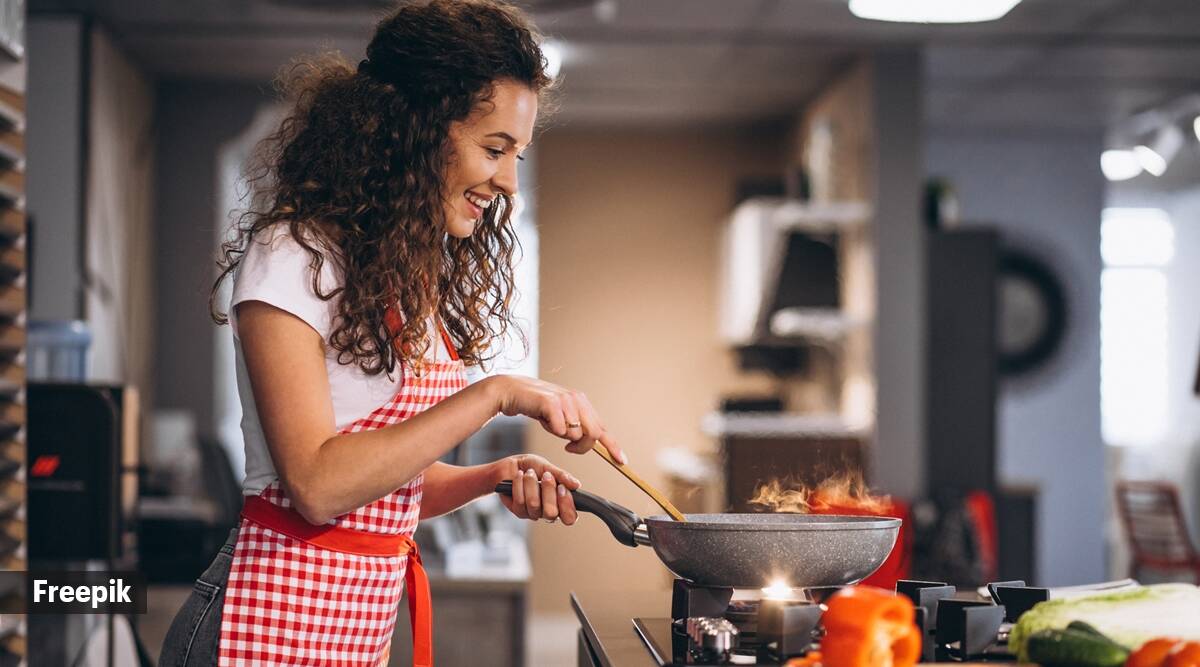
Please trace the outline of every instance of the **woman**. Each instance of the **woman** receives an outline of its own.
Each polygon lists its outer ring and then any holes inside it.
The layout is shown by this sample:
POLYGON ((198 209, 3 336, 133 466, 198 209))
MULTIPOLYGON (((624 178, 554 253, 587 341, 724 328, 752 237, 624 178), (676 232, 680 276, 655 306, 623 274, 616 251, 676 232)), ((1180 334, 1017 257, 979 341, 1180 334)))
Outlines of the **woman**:
POLYGON ((163 648, 162 665, 257 664, 374 665, 386 662, 399 598, 407 586, 417 664, 431 664, 428 590, 412 536, 419 518, 437 516, 488 493, 502 480, 516 480, 505 506, 518 517, 575 523, 576 513, 569 494, 580 482, 563 470, 531 454, 463 469, 436 460, 498 414, 531 416, 578 454, 598 444, 625 460, 584 395, 531 378, 495 376, 467 386, 463 366, 487 361, 491 344, 509 327, 516 240, 510 220, 520 155, 530 145, 540 98, 550 84, 534 30, 518 11, 496 0, 438 0, 402 7, 382 21, 356 70, 336 59, 315 60, 296 69, 287 89, 296 107, 262 149, 266 171, 257 181, 261 203, 245 215, 224 251, 222 280, 232 274, 234 286, 228 320, 234 331, 246 450, 243 520, 175 619, 163 648))

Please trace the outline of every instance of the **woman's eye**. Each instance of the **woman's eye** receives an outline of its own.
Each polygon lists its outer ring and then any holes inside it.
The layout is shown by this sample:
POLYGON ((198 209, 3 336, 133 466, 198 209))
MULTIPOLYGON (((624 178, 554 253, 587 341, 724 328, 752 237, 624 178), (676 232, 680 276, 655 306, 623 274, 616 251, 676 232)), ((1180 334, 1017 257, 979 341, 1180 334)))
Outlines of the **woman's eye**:
POLYGON ((493 148, 485 148, 485 150, 492 159, 497 159, 503 155, 505 151, 493 148))

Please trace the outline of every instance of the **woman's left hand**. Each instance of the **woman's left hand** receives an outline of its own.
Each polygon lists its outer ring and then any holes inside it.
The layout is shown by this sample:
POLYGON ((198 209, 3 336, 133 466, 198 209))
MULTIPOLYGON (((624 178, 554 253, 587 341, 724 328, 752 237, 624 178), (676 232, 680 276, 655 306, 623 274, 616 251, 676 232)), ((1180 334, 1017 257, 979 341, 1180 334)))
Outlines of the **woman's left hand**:
POLYGON ((560 518, 565 525, 572 525, 577 520, 577 514, 570 491, 580 488, 579 480, 540 456, 526 454, 505 458, 500 461, 502 480, 512 480, 512 496, 500 495, 500 502, 518 518, 536 520, 543 519, 551 523, 560 518))

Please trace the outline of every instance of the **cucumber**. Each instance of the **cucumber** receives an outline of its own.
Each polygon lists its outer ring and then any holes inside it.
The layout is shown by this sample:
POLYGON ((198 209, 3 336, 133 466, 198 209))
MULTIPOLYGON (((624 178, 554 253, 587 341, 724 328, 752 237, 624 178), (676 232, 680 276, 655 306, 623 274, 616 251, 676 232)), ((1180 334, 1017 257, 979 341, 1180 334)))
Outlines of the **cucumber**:
POLYGON ((1118 645, 1114 640, 1103 634, 1092 625, 1083 621, 1074 620, 1067 625, 1067 630, 1075 630, 1089 634, 1097 638, 1113 644, 1118 645))
POLYGON ((1036 632, 1029 636, 1026 649, 1029 660, 1045 667, 1121 667, 1129 656, 1129 651, 1096 632, 1075 628, 1067 629, 1047 629, 1036 632))

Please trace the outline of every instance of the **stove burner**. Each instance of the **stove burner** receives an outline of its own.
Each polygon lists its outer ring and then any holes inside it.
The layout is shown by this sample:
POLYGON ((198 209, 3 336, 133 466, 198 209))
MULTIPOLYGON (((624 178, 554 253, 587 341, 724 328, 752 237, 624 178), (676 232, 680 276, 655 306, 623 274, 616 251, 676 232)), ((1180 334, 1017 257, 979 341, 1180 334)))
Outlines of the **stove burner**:
POLYGON ((686 631, 690 641, 689 651, 697 660, 706 662, 712 660, 727 661, 737 645, 739 631, 729 620, 722 618, 699 617, 686 619, 686 631))

